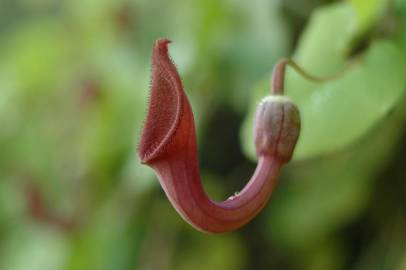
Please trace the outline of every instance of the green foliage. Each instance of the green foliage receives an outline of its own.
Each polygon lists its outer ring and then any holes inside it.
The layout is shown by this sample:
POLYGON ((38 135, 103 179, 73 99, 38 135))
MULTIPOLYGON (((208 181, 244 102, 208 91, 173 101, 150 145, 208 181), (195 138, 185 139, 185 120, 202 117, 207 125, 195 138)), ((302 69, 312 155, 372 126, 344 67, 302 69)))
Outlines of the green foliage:
MULTIPOLYGON (((338 78, 326 83, 319 84, 307 81, 294 72, 289 72, 287 76, 286 92, 298 105, 301 113, 302 121, 302 131, 295 153, 295 159, 303 159, 328 154, 343 148, 359 139, 387 114, 399 101, 404 91, 406 79, 404 75, 405 64, 402 60, 402 51, 393 43, 382 41, 373 42, 365 53, 350 62, 346 63, 345 59, 350 49, 350 42, 359 29, 355 25, 352 8, 346 4, 342 4, 318 10, 313 16, 307 29, 299 42, 294 58, 306 70, 313 74, 322 74, 319 76, 327 76, 345 68, 338 78)), ((250 157, 254 157, 252 124, 258 98, 266 95, 269 91, 265 83, 261 83, 255 90, 253 101, 242 132, 242 141, 246 152, 250 157)))
POLYGON ((385 0, 349 0, 349 2, 354 9, 356 13, 357 24, 360 32, 367 30, 377 22, 377 21, 383 14, 386 6, 389 1, 385 0))
POLYGON ((274 202, 270 208, 269 229, 271 236, 281 242, 302 248, 309 243, 316 243, 325 239, 333 230, 332 228, 339 228, 356 216, 365 208, 371 198, 371 182, 374 176, 385 168, 400 138, 399 129, 406 113, 398 109, 391 119, 374 127, 370 135, 365 140, 360 141, 338 153, 325 158, 312 160, 302 164, 293 164, 288 176, 292 179, 301 179, 294 185, 281 188, 275 195, 274 202))
POLYGON ((291 1, 216 1, 78 0, 66 1, 4 0, 0 6, 0 268, 9 270, 156 269, 405 269, 406 261, 404 199, 406 195, 404 161, 406 105, 406 4, 405 0, 291 1), (297 103, 301 111, 303 127, 293 162, 284 168, 280 181, 267 207, 254 221, 239 231, 223 235, 206 235, 195 231, 182 221, 164 196, 151 170, 139 164, 136 148, 148 98, 151 46, 157 37, 168 37, 173 41, 170 52, 182 76, 196 116, 202 175, 205 186, 212 198, 223 199, 241 188, 253 171, 253 161, 252 121, 257 102, 269 93, 269 77, 272 67, 279 58, 289 55, 314 76, 328 76, 342 70, 337 78, 322 84, 307 81, 288 68, 285 93, 297 103))

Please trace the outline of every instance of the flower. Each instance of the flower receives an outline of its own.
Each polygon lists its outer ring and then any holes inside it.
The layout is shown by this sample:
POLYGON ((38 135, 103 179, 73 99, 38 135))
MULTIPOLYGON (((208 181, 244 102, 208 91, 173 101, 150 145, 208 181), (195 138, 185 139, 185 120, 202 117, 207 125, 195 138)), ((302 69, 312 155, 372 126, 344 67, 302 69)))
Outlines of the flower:
MULTIPOLYGON (((223 202, 212 201, 205 192, 200 180, 195 128, 193 113, 178 73, 168 54, 168 45, 170 41, 166 39, 158 39, 155 43, 152 55, 152 80, 149 107, 141 137, 138 152, 141 162, 151 167, 156 173, 162 187, 171 203, 180 215, 189 223, 197 229, 204 232, 219 233, 234 230, 245 224, 255 217, 265 205, 269 198, 276 183, 281 166, 290 159, 299 134, 299 125, 291 127, 292 123, 298 123, 299 115, 295 106, 279 104, 277 108, 280 117, 264 117, 263 113, 275 113, 274 109, 264 109, 256 121, 256 134, 261 137, 258 141, 265 142, 266 147, 273 143, 272 149, 288 149, 287 156, 281 157, 278 151, 266 151, 258 150, 258 164, 254 174, 242 191, 223 202), (279 131, 272 133, 272 141, 266 140, 269 129, 279 131), (284 134, 289 134, 289 141, 285 142, 284 134), (282 147, 284 143, 289 143, 288 147, 282 147), (270 123, 265 123, 268 119, 272 119, 270 123)), ((262 106, 273 106, 277 103, 271 102, 262 106)))

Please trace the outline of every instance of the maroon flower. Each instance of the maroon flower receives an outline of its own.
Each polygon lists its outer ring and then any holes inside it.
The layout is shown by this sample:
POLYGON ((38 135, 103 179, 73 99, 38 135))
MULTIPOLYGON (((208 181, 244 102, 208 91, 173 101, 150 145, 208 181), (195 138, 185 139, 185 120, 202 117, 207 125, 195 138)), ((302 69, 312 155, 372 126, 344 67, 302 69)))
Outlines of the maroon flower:
POLYGON ((298 110, 288 98, 279 95, 267 97, 259 106, 255 124, 255 141, 258 157, 258 164, 254 174, 242 191, 223 202, 216 202, 211 200, 204 191, 200 179, 194 121, 192 109, 183 88, 180 77, 174 65, 168 55, 168 39, 160 39, 155 42, 152 55, 152 79, 150 103, 147 117, 142 134, 139 147, 139 155, 142 162, 155 170, 161 185, 170 201, 180 215, 189 223, 197 229, 202 231, 216 233, 233 230, 245 224, 255 217, 265 205, 269 198, 276 183, 278 174, 282 165, 290 159, 299 134, 300 123, 298 110))

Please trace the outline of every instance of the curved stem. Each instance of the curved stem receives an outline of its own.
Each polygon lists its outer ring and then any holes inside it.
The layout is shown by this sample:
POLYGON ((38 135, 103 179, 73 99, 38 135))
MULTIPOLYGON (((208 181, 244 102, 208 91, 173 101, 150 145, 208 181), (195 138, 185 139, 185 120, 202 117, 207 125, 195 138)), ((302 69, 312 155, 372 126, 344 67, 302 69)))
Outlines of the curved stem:
POLYGON ((150 166, 156 171, 159 181, 171 203, 181 216, 190 224, 197 229, 201 231, 216 233, 230 231, 238 228, 247 223, 264 207, 270 196, 276 183, 282 163, 269 155, 263 155, 259 157, 258 164, 254 174, 241 192, 225 201, 221 202, 216 202, 211 200, 206 193, 201 183, 199 165, 197 155, 197 148, 193 115, 189 104, 184 104, 182 113, 185 117, 181 123, 178 132, 189 135, 185 137, 180 135, 174 138, 167 150, 167 155, 151 162, 150 166))
POLYGON ((279 61, 275 66, 272 75, 271 84, 272 94, 278 95, 282 95, 284 92, 284 88, 285 74, 286 66, 290 66, 303 77, 311 81, 319 83, 325 82, 330 80, 335 79, 342 75, 342 73, 348 68, 345 68, 330 76, 320 77, 314 76, 308 73, 296 63, 292 60, 286 58, 279 61))
POLYGON ((199 174, 197 167, 184 168, 184 170, 172 170, 170 169, 181 165, 179 163, 186 165, 188 161, 177 161, 176 166, 169 161, 164 168, 162 167, 157 170, 159 180, 167 196, 176 210, 187 222, 200 231, 215 233, 230 231, 238 228, 249 222, 264 207, 270 196, 276 183, 280 168, 280 164, 273 159, 264 157, 260 159, 254 174, 250 180, 241 192, 225 201, 221 202, 215 202, 208 197, 202 186, 199 174))
MULTIPOLYGON (((199 166, 197 156, 192 154, 196 152, 196 142, 191 135, 188 140, 175 140, 171 146, 178 149, 175 157, 168 156, 153 162, 152 166, 157 173, 159 181, 171 203, 181 216, 190 224, 197 229, 201 231, 216 233, 230 231, 240 227, 250 221, 265 205, 268 200, 277 181, 277 178, 281 167, 281 163, 270 156, 261 156, 254 174, 241 192, 225 201, 221 202, 216 202, 211 200, 206 193, 201 183, 199 166), (179 152, 179 145, 182 145, 182 151, 179 152)), ((194 134, 194 126, 193 122, 185 121, 188 126, 183 128, 194 134)))

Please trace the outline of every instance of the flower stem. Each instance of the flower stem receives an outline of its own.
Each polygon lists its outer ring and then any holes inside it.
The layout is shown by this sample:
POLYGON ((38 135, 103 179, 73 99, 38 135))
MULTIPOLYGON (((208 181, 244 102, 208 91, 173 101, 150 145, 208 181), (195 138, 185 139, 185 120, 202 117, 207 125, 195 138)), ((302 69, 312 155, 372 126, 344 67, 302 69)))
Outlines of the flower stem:
POLYGON ((306 79, 314 82, 321 83, 338 78, 340 76, 347 70, 348 66, 334 74, 330 76, 322 77, 315 76, 307 72, 296 63, 292 59, 284 58, 279 61, 275 66, 273 70, 271 82, 271 88, 272 94, 277 95, 283 95, 284 93, 285 74, 286 66, 290 66, 292 68, 302 76, 306 79))

